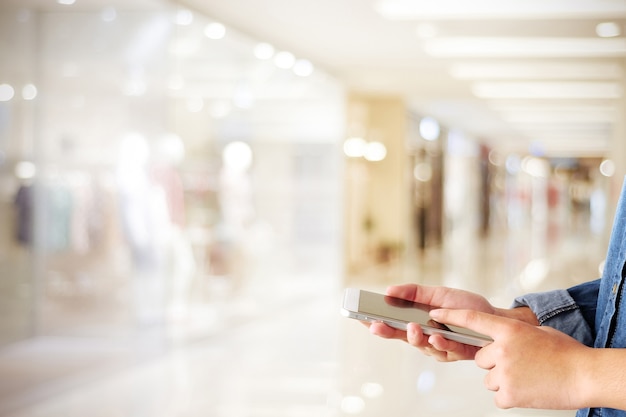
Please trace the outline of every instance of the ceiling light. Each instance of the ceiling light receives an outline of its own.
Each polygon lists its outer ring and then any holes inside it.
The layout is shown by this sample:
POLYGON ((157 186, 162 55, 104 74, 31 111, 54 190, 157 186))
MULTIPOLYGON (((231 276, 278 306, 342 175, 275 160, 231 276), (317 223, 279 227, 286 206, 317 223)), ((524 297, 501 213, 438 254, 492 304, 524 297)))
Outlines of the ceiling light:
POLYGON ((613 115, 609 113, 600 112, 596 113, 578 112, 552 112, 534 111, 536 112, 503 114, 502 118, 509 123, 514 124, 576 124, 599 123, 612 123, 615 121, 613 115))
POLYGON ((496 166, 501 166, 503 162, 502 160, 503 156, 502 154, 494 149, 491 149, 489 153, 488 158, 490 162, 490 163, 496 166))
POLYGON ((570 157, 579 156, 590 157, 597 156, 601 157, 607 154, 609 148, 607 142, 592 136, 584 137, 573 139, 568 135, 564 135, 560 137, 546 136, 534 136, 534 141, 519 141, 516 143, 510 142, 504 145, 501 149, 507 152, 527 152, 529 147, 534 143, 541 142, 543 147, 542 151, 544 156, 552 155, 562 157, 570 157))
POLYGON ((576 104, 568 103, 537 104, 536 102, 527 102, 519 103, 518 101, 502 100, 490 100, 487 105, 495 111, 503 113, 535 113, 539 112, 546 113, 555 113, 576 112, 580 113, 584 112, 591 113, 613 113, 616 107, 609 105, 576 104))
POLYGON ((440 134, 440 127, 438 122, 434 119, 430 117, 425 117, 420 120, 419 125, 419 131, 421 136, 426 140, 430 141, 434 141, 438 139, 440 134))
POLYGON ((15 90, 14 92, 14 88, 11 85, 7 84, 0 84, 0 102, 10 101, 14 96, 15 90))
POLYGON ((57 0, 57 3, 61 5, 73 5, 75 2, 75 0, 57 0))
POLYGON ((284 69, 288 69, 292 68, 295 62, 295 57, 292 53, 285 51, 277 53, 274 59, 274 62, 277 67, 284 69))
POLYGON ((506 158, 505 165, 506 169, 509 174, 517 174, 521 168, 521 160, 519 156, 517 155, 510 155, 506 158))
POLYGON ((273 57, 275 52, 274 48, 271 44, 265 43, 258 43, 254 49, 254 53, 255 57, 262 60, 266 60, 271 58, 273 57))
POLYGON ((612 160, 608 159, 604 159, 600 165, 599 169, 602 175, 607 177, 611 177, 615 174, 616 168, 615 164, 612 160))
POLYGON ((33 100, 37 95, 37 89, 35 85, 31 84, 26 84, 22 89, 22 96, 24 100, 33 100))
POLYGON ((530 135, 526 134, 526 138, 533 138, 526 141, 521 140, 516 143, 510 142, 504 145, 510 148, 527 149, 533 143, 539 142, 543 144, 543 151, 544 155, 552 154, 552 155, 561 153, 561 156, 576 154, 588 156, 605 155, 610 151, 609 142, 598 135, 593 135, 589 134, 576 136, 572 136, 569 132, 560 135, 552 134, 544 134, 538 133, 530 135))
POLYGON ((14 170, 15 176, 21 179, 28 179, 32 178, 36 175, 37 169, 35 164, 31 162, 27 161, 21 161, 16 164, 14 170))
POLYGON ((302 77, 306 77, 311 75, 314 71, 314 69, 313 64, 309 61, 304 59, 300 59, 295 62, 295 63, 293 67, 293 70, 295 74, 302 77))
POLYGON ((346 140, 343 145, 343 149, 346 156, 354 158, 358 158, 364 156, 366 145, 367 147, 367 142, 363 138, 357 137, 353 137, 346 140))
POLYGON ((606 124, 590 124, 575 126, 570 124, 556 125, 547 125, 543 126, 522 124, 513 126, 518 130, 528 136, 546 138, 550 138, 550 140, 559 139, 567 140, 568 137, 571 141, 579 140, 599 141, 606 142, 606 133, 610 133, 610 126, 606 124))
POLYGON ((222 157, 225 169, 237 172, 244 172, 251 166, 253 158, 253 153, 250 145, 245 142, 239 141, 234 141, 225 146, 222 152, 222 157))
POLYGON ((503 114, 503 119, 511 123, 542 124, 569 123, 567 124, 596 123, 615 123, 615 113, 610 111, 544 111, 539 109, 534 111, 506 113, 503 114))
POLYGON ((432 165, 428 162, 422 162, 417 164, 414 168, 413 173, 415 179, 421 182, 429 182, 432 178, 432 165))
POLYGON ((618 64, 614 63, 595 62, 591 63, 566 63, 556 62, 510 63, 492 62, 486 63, 468 62, 451 65, 449 73, 455 78, 472 80, 487 79, 541 79, 545 80, 554 79, 619 79, 622 75, 622 69, 618 64))
POLYGON ((371 162, 378 162, 384 160, 387 154, 387 150, 385 145, 383 143, 375 141, 367 143, 364 154, 365 159, 371 162))
POLYGON ((597 35, 604 38, 613 37, 618 37, 621 33, 621 28, 617 23, 613 22, 606 22, 596 25, 596 31, 597 35))
POLYGON ((522 38, 510 37, 497 38, 493 37, 451 37, 447 38, 437 38, 425 40, 423 44, 425 51, 429 54, 436 57, 548 57, 552 58, 561 57, 620 57, 626 55, 626 38, 601 39, 597 38, 569 38, 561 37, 557 38, 551 37, 547 38, 539 37, 522 38))
POLYGON ((222 39, 225 36, 226 30, 225 26, 220 23, 214 22, 206 25, 204 33, 208 38, 216 40, 222 39))
POLYGON ((430 19, 434 20, 455 19, 467 20, 472 19, 495 19, 512 18, 517 20, 522 19, 555 19, 598 18, 609 16, 617 17, 626 17, 626 3, 620 1, 602 0, 585 1, 555 0, 546 1, 542 0, 509 1, 495 0, 476 0, 469 2, 465 0, 380 0, 375 3, 374 7, 375 11, 387 19, 396 20, 423 20, 430 19))
POLYGON ((589 99, 594 98, 603 98, 616 99, 622 97, 622 92, 619 83, 613 82, 477 82, 472 85, 472 91, 474 95, 480 98, 560 98, 564 99, 581 98, 589 99))
POLYGON ((489 107, 500 114, 503 119, 511 123, 523 123, 527 124, 548 123, 613 123, 617 115, 616 107, 609 105, 543 104, 531 103, 518 105, 507 103, 502 103, 495 101, 489 101, 489 107))

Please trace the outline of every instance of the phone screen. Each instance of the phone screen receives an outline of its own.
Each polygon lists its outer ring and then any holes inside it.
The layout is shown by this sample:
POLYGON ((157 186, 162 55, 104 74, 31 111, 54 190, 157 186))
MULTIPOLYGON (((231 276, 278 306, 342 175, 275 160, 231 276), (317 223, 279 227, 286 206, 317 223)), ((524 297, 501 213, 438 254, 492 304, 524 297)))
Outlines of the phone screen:
POLYGON ((430 320, 429 313, 431 307, 427 305, 421 304, 407 300, 365 291, 361 291, 359 299, 359 311, 363 313, 369 313, 377 316, 409 322, 424 324, 430 320))
POLYGON ((366 291, 360 291, 359 302, 359 311, 364 314, 369 314, 383 318, 387 318, 391 320, 399 320, 429 326, 433 328, 469 335, 484 339, 485 336, 464 328, 455 326, 442 324, 431 319, 429 315, 429 311, 436 308, 435 307, 399 298, 379 294, 366 291))

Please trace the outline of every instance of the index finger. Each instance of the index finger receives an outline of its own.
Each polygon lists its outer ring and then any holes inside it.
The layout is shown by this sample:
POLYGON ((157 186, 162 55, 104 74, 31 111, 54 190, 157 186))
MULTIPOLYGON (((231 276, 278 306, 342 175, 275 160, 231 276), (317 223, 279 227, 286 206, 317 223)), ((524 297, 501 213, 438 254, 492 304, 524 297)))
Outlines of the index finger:
POLYGON ((511 320, 507 318, 473 310, 451 309, 436 309, 429 312, 431 317, 438 322, 448 325, 452 325, 468 329, 473 331, 490 337, 495 340, 495 336, 503 334, 507 330, 511 320))

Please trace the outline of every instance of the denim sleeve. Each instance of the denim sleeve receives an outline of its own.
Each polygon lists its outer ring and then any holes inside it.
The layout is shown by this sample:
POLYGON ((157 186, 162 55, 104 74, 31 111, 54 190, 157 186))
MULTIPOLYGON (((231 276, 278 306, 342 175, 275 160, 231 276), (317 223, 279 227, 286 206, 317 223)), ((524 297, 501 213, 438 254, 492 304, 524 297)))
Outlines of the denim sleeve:
POLYGON ((597 278, 597 280, 585 283, 568 289, 569 294, 574 300, 578 306, 593 335, 594 339, 596 334, 595 325, 597 304, 601 280, 597 278))
POLYGON ((599 286, 599 279, 565 290, 557 290, 546 292, 529 294, 516 298, 513 304, 512 308, 527 306, 534 312, 541 326, 549 326, 569 335, 587 346, 593 346, 595 338, 594 324, 595 318, 595 311, 599 286))

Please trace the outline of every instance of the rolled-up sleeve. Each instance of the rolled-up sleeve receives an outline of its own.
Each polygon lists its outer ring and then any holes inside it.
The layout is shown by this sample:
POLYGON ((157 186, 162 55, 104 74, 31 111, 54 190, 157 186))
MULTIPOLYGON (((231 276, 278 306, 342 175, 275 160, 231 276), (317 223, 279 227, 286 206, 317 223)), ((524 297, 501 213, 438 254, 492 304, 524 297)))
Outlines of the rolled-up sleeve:
POLYGON ((540 325, 551 327, 569 335, 587 346, 593 346, 595 337, 594 324, 596 306, 600 279, 571 288, 538 293, 527 294, 516 298, 513 304, 512 308, 527 306, 535 313, 540 325))

